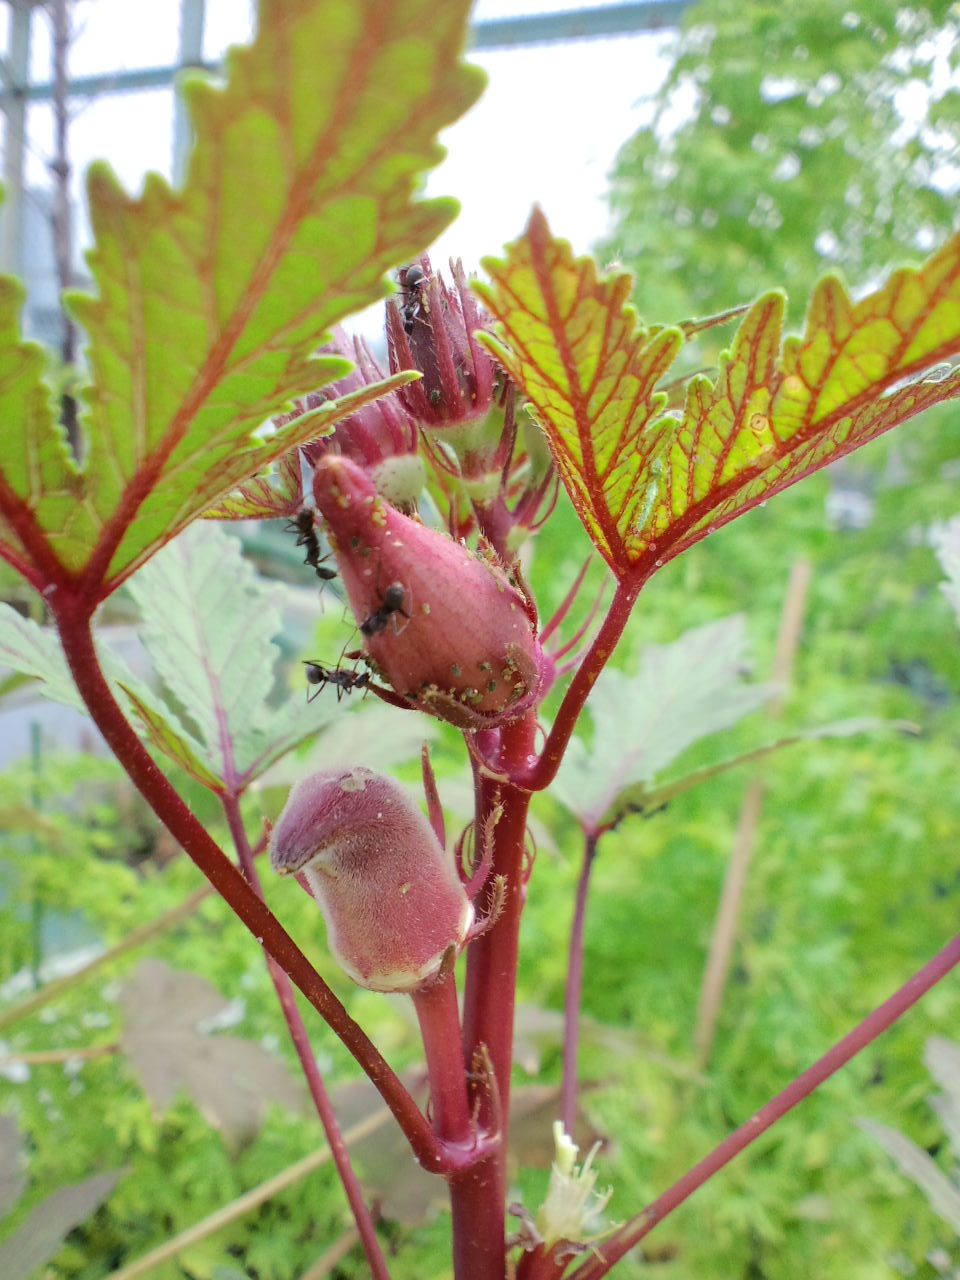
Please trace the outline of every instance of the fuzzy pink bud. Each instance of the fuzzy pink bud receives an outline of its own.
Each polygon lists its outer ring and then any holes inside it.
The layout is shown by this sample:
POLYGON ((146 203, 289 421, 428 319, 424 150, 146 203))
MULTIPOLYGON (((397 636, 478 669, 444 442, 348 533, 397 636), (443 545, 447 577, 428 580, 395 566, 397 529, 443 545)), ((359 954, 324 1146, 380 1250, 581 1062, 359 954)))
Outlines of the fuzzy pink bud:
POLYGON ((377 493, 367 474, 346 459, 331 457, 320 461, 314 477, 314 496, 335 549, 342 578, 371 663, 402 697, 466 730, 491 728, 518 717, 537 702, 542 685, 543 658, 537 637, 534 605, 492 555, 488 558, 389 506, 377 493))
POLYGON ((277 873, 303 875, 324 915, 330 949, 340 966, 357 984, 375 991, 411 991, 425 984, 458 954, 473 921, 474 911, 460 880, 451 854, 445 852, 423 814, 398 783, 365 767, 320 771, 295 785, 270 836, 270 861, 277 873))

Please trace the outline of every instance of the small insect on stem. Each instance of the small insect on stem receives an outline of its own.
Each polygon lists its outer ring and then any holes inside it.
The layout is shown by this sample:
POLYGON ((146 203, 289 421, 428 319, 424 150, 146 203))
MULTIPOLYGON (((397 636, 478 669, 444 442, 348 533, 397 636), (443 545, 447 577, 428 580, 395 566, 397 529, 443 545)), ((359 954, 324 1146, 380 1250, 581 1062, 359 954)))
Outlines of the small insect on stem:
POLYGON ((336 686, 338 703, 342 700, 343 695, 351 693, 354 689, 365 688, 370 682, 370 672, 359 672, 327 667, 315 660, 308 660, 304 662, 308 684, 317 686, 316 691, 307 698, 308 703, 313 701, 328 684, 336 686))
POLYGON ((428 280, 422 268, 416 263, 399 272, 399 281, 404 297, 401 313, 404 331, 408 334, 412 333, 417 316, 425 309, 422 291, 428 280))
POLYGON ((307 551, 304 563, 314 568, 318 577, 327 582, 337 577, 335 569, 324 567, 323 562, 328 556, 321 559, 319 542, 315 529, 315 514, 308 508, 303 508, 286 524, 287 531, 298 533, 296 545, 306 547, 307 551))
POLYGON ((397 581, 388 585, 383 594, 380 607, 360 623, 359 629, 364 636, 369 637, 383 632, 392 618, 396 632, 396 613, 409 620, 411 615, 404 610, 405 590, 402 582, 397 581))

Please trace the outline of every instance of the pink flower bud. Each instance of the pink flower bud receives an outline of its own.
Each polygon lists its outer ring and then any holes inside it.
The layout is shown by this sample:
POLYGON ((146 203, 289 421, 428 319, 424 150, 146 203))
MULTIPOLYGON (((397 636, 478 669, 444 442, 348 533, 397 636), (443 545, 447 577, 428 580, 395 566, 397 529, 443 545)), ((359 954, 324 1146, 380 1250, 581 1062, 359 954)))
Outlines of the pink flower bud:
POLYGON ((484 348, 476 341, 475 334, 487 321, 471 291, 461 262, 450 263, 454 283, 450 288, 432 268, 426 255, 400 272, 400 305, 392 298, 387 305, 387 341, 391 372, 400 369, 418 369, 423 378, 400 389, 399 398, 416 420, 423 426, 443 427, 484 418, 491 408, 494 388, 494 363, 484 348))
POLYGON ((315 500, 334 546, 342 578, 371 663, 402 697, 463 729, 491 728, 518 717, 537 701, 541 686, 542 659, 533 604, 495 559, 476 554, 447 535, 397 511, 380 498, 367 474, 346 459, 330 457, 319 462, 314 477, 315 500))
POLYGON ((292 791, 270 837, 270 861, 279 874, 303 874, 324 915, 331 952, 347 974, 362 987, 379 991, 412 991, 430 980, 461 949, 475 914, 460 880, 452 856, 443 849, 425 817, 399 784, 362 766, 319 772, 301 781, 292 791))

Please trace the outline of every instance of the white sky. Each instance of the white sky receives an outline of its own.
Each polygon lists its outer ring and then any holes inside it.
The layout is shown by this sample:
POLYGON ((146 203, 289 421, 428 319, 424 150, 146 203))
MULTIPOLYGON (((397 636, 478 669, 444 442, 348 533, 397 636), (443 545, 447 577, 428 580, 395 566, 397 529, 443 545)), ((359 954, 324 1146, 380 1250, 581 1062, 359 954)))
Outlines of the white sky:
MULTIPOLYGON (((663 74, 662 35, 649 34, 470 54, 489 73, 488 89, 470 113, 442 136, 449 158, 428 177, 429 194, 452 194, 462 202, 461 217, 432 249, 439 263, 456 253, 470 270, 484 254, 495 253, 521 232, 533 201, 541 203, 555 232, 571 240, 578 252, 587 250, 607 229, 606 178, 618 148, 645 119, 637 100, 653 91, 663 74)), ((82 204, 82 172, 93 158, 108 158, 128 189, 138 190, 147 169, 170 175, 173 98, 167 90, 101 96, 76 103, 70 138, 75 188, 82 204)), ((71 51, 70 72, 75 76, 175 62, 179 1, 83 0, 76 7, 78 34, 71 51)), ((252 28, 247 0, 208 0, 204 56, 216 60, 228 44, 245 39, 252 28)), ((45 161, 52 149, 52 113, 48 105, 32 104, 28 113, 27 185, 49 186, 45 161)), ((589 6, 569 0, 479 0, 474 15, 484 18, 589 6)), ((50 32, 42 13, 33 20, 32 78, 50 79, 50 32)), ((362 329, 380 323, 363 318, 362 329)))

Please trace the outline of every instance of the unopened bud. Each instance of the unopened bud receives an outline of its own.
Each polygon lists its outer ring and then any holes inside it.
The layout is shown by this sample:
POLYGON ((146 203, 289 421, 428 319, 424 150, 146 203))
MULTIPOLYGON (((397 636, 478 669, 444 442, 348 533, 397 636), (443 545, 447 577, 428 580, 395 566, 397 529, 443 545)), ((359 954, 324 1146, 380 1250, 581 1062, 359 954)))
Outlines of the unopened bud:
POLYGON ((361 986, 378 991, 410 991, 425 984, 456 957, 474 920, 473 908, 463 888, 451 855, 442 848, 426 818, 399 784, 362 766, 318 772, 300 782, 293 790, 270 835, 270 861, 279 874, 302 874, 324 914, 331 953, 347 974, 361 986))
POLYGON ((543 663, 533 604, 491 554, 489 559, 393 508, 379 496, 367 475, 347 459, 331 457, 319 461, 314 478, 315 499, 335 548, 343 581, 371 662, 398 693, 428 711, 464 729, 490 728, 518 717, 537 702, 542 685, 543 663))

